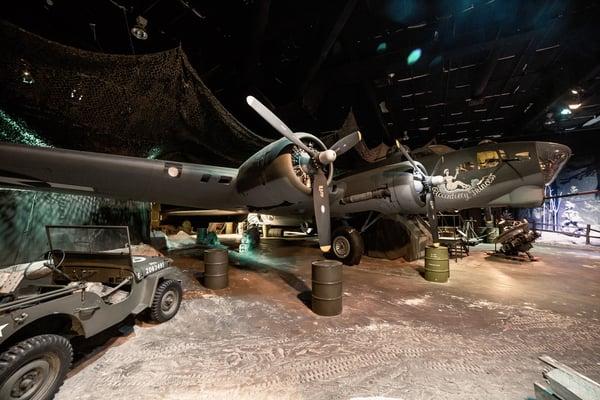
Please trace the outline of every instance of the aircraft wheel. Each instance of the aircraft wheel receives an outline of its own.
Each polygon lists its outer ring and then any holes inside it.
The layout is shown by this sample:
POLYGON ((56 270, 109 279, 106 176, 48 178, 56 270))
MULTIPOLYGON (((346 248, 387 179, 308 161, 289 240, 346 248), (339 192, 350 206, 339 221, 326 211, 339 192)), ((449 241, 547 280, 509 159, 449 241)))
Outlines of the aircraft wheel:
POLYGON ((70 342, 62 336, 50 334, 46 334, 33 337, 18 343, 0 355, 0 399, 51 399, 63 383, 65 376, 71 365, 73 353, 70 342))
POLYGON ((346 265, 355 265, 359 264, 364 250, 364 244, 360 234, 355 228, 344 226, 336 229, 332 235, 332 246, 329 255, 333 258, 342 262, 346 265))
POLYGON ((164 322, 174 317, 178 312, 182 298, 182 290, 181 285, 178 281, 172 280, 166 280, 159 284, 156 289, 151 307, 151 312, 150 314, 153 321, 160 322, 164 322))

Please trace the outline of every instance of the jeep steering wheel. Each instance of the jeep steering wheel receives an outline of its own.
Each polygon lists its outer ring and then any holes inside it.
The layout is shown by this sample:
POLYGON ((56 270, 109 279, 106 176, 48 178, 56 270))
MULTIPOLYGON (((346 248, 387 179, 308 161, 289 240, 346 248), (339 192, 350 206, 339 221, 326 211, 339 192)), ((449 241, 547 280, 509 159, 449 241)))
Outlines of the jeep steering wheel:
POLYGON ((74 279, 62 271, 60 268, 65 259, 66 255, 65 251, 61 249, 55 249, 50 251, 49 250, 47 258, 48 262, 44 265, 53 271, 59 274, 65 278, 70 282, 76 281, 74 279), (53 256, 55 251, 58 251, 62 253, 62 255, 61 260, 56 264, 58 265, 54 265, 54 261, 53 256))

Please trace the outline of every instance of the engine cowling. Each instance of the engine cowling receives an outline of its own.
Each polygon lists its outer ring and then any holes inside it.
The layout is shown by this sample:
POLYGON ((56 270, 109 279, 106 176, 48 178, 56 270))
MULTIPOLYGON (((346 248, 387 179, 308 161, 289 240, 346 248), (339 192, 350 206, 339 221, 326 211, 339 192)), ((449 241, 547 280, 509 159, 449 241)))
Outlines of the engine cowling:
MULTIPOLYGON (((294 204, 300 202, 313 201, 310 197, 312 191, 310 177, 307 170, 311 167, 312 160, 306 156, 307 153, 297 147, 286 138, 281 138, 260 150, 251 157, 239 168, 237 177, 234 183, 237 191, 251 207, 263 210, 288 204, 294 204)), ((320 151, 326 150, 325 145, 316 137, 307 133, 297 133, 301 140, 320 151)), ((329 165, 326 171, 330 182, 333 174, 333 167, 329 165)))

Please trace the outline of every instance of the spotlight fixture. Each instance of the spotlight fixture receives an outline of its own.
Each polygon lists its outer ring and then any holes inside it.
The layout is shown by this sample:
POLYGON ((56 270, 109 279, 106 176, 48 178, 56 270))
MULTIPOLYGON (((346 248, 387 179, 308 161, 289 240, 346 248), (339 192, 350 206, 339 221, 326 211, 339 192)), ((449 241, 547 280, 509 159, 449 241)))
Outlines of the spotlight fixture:
POLYGON ((136 19, 136 24, 131 28, 131 32, 134 37, 139 40, 147 40, 148 38, 148 34, 146 30, 146 27, 148 22, 144 17, 140 16, 139 15, 136 19))
POLYGON ((562 110, 561 108, 560 114, 564 116, 571 115, 572 113, 572 111, 568 108, 563 108, 562 110))
POLYGON ((407 64, 410 65, 411 65, 417 62, 420 58, 422 54, 422 50, 419 48, 415 48, 417 49, 412 50, 408 56, 407 59, 407 64))
POLYGON ((582 102, 582 97, 583 91, 584 90, 579 87, 575 87, 575 88, 570 89, 570 94, 567 95, 566 104, 567 104, 569 109, 571 110, 575 110, 579 108, 581 106, 582 102))
POLYGON ((376 50, 377 53, 382 53, 386 52, 388 48, 388 44, 386 42, 382 42, 377 45, 376 50))
POLYGON ((23 70, 21 74, 21 79, 24 84, 33 84, 34 82, 34 80, 31 74, 28 70, 23 70))

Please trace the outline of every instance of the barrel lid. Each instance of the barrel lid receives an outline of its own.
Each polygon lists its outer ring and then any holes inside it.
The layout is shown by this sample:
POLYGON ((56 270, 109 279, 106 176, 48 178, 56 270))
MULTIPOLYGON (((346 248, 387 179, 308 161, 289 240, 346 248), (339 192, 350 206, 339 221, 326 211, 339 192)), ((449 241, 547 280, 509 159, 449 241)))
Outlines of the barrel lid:
POLYGON ((227 249, 211 248, 209 249, 204 250, 204 253, 212 253, 219 252, 219 253, 223 252, 227 252, 227 249))
POLYGON ((317 261, 313 261, 312 264, 313 265, 326 268, 329 267, 335 267, 340 266, 343 264, 339 261, 335 260, 315 260, 317 261))

